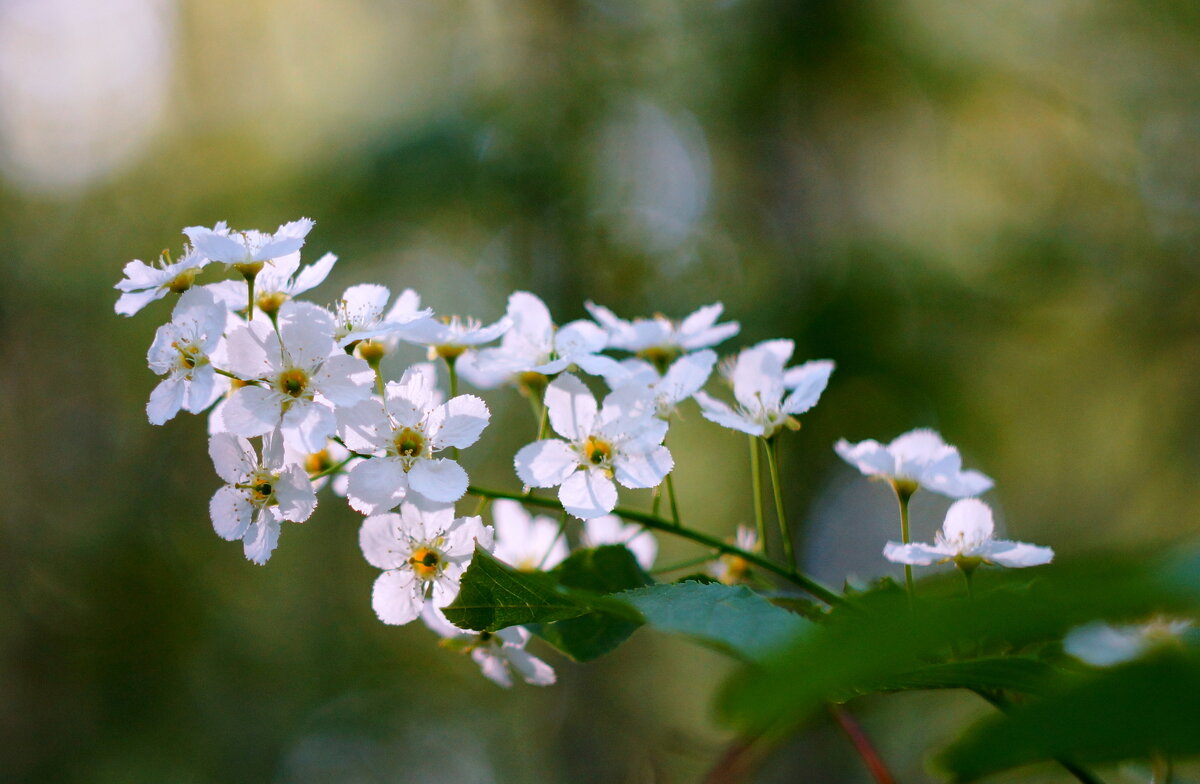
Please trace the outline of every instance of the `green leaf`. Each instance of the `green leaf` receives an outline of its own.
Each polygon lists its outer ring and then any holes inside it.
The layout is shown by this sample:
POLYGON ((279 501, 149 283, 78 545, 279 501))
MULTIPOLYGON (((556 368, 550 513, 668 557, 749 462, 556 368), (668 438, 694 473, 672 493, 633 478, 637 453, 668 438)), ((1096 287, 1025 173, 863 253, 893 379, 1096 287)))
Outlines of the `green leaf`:
POLYGON ((640 615, 627 605, 609 598, 561 588, 553 576, 544 573, 519 571, 503 564, 477 545, 471 564, 463 576, 459 593, 455 600, 443 610, 447 619, 459 627, 479 631, 494 631, 511 626, 557 621, 580 616, 595 611, 603 611, 633 622, 640 622, 640 615))
MULTIPOLYGON (((652 579, 641 569, 632 553, 623 545, 608 545, 597 548, 577 550, 553 571, 560 585, 573 589, 580 589, 599 594, 609 594, 653 583, 652 579)), ((544 625, 534 630, 536 634, 575 661, 589 661, 610 652, 631 635, 640 624, 607 612, 592 612, 583 616, 544 625)))
POLYGON ((1200 609, 1200 559, 1194 551, 1181 558, 1134 561, 1096 559, 1029 570, 975 574, 975 599, 963 597, 961 577, 953 573, 920 581, 911 603, 906 594, 887 589, 864 593, 828 614, 825 624, 807 627, 760 667, 738 673, 725 687, 718 706, 727 721, 746 731, 799 723, 827 701, 874 689, 941 659, 950 658, 955 650, 1014 650, 1030 643, 1055 638, 1071 627, 1099 618, 1132 620, 1158 613, 1187 615, 1200 609))
POLYGON ((1171 650, 1088 678, 1044 700, 1014 708, 1010 713, 979 722, 938 758, 938 764, 950 772, 957 781, 972 781, 988 774, 1024 764, 1058 758, 1093 764, 1147 756, 1152 752, 1180 756, 1200 754, 1200 655, 1171 650))
POLYGON ((640 610, 647 623, 664 631, 686 635, 728 654, 747 661, 757 660, 769 651, 811 625, 799 616, 775 606, 765 599, 744 586, 730 586, 713 583, 686 582, 650 586, 624 592, 618 596, 640 610))
POLYGON ((1040 694, 1046 692, 1061 674, 1056 668, 1042 661, 1021 657, 995 657, 932 665, 892 676, 882 681, 858 687, 845 697, 878 692, 959 688, 1013 691, 1028 694, 1040 694))

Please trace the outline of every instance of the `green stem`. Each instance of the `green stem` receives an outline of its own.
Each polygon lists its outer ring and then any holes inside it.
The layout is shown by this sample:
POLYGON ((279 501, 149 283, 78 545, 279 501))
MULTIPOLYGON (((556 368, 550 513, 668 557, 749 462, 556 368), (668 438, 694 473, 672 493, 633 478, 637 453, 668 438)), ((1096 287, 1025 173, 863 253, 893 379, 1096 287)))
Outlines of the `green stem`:
POLYGON ((658 567, 650 571, 650 575, 657 575, 689 568, 710 562, 714 559, 714 555, 708 554, 674 563, 668 566, 658 567))
POLYGON ((795 564, 791 533, 786 517, 782 496, 782 487, 778 455, 775 453, 773 439, 763 439, 764 450, 766 454, 771 481, 778 522, 782 539, 786 563, 795 564))
MULTIPOLYGON (((450 401, 458 395, 458 379, 456 369, 456 357, 444 357, 448 371, 449 399, 450 401)), ((452 460, 458 461, 459 451, 457 447, 452 447, 450 451, 452 460)))
MULTIPOLYGON (((895 488, 900 511, 901 523, 902 542, 906 545, 910 543, 909 502, 912 494, 899 488, 895 488)), ((905 564, 904 568, 906 588, 910 597, 914 596, 914 579, 911 565, 905 564)))
POLYGON ((761 459, 757 437, 748 435, 750 453, 754 508, 759 547, 766 551, 766 536, 763 505, 761 459))
POLYGON ((665 482, 670 503, 673 523, 676 527, 680 527, 681 525, 675 491, 673 485, 672 474, 668 473, 665 478, 665 482))
POLYGON ((314 474, 310 475, 310 481, 314 480, 337 473, 343 469, 348 463, 357 456, 352 454, 338 463, 314 474))
MULTIPOLYGON (((844 605, 847 599, 791 566, 784 565, 758 554, 749 552, 701 532, 682 527, 677 527, 670 521, 648 513, 616 506, 612 513, 626 520, 639 523, 647 528, 668 532, 689 540, 713 550, 738 556, 764 570, 783 578, 830 605, 844 605)), ((508 499, 543 508, 560 509, 561 505, 557 499, 538 497, 471 486, 467 492, 473 495, 501 499, 508 499)))

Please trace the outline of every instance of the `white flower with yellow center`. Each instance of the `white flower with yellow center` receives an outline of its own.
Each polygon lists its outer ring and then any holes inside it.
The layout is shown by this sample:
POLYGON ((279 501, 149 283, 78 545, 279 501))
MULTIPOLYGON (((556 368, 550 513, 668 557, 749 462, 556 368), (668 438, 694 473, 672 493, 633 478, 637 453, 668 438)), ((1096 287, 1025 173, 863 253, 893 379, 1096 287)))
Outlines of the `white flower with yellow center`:
POLYGON ((626 387, 610 393, 599 410, 595 398, 583 383, 572 374, 563 374, 548 385, 545 397, 551 427, 563 438, 541 440, 525 446, 517 453, 514 463, 517 474, 524 483, 533 487, 560 487, 559 499, 570 514, 582 519, 598 517, 612 511, 618 502, 615 481, 630 489, 657 487, 673 467, 673 458, 663 443, 668 423, 655 417, 653 403, 642 390, 626 387))
POLYGON ((113 287, 123 292, 115 304, 115 313, 131 317, 151 302, 163 298, 169 293, 181 294, 191 288, 197 275, 210 260, 194 249, 185 245, 183 254, 178 261, 171 262, 165 250, 155 265, 136 260, 128 261, 123 270, 124 278, 113 287))
POLYGON ((624 524, 620 518, 615 515, 605 515, 584 521, 583 542, 586 547, 594 548, 606 545, 624 545, 631 551, 642 570, 648 570, 652 568, 658 552, 658 542, 647 528, 633 524, 624 524))
POLYGON ((991 508, 978 499, 969 498, 957 501, 949 508, 942 527, 932 545, 920 543, 905 544, 890 542, 884 547, 884 557, 895 563, 924 566, 952 562, 968 573, 981 564, 991 564, 1014 568, 1042 565, 1053 560, 1053 549, 1019 542, 994 539, 994 524, 991 508))
POLYGON ((483 675, 501 687, 508 688, 512 686, 514 671, 528 684, 541 686, 552 685, 556 679, 554 670, 547 664, 524 650, 532 635, 524 627, 516 626, 493 632, 478 633, 462 630, 450 623, 439 609, 427 603, 422 610, 421 617, 426 626, 443 638, 442 645, 452 650, 468 653, 479 666, 483 675))
POLYGON ((423 508, 405 501, 400 507, 399 514, 389 513, 367 517, 360 530, 359 541, 364 557, 371 565, 384 570, 374 584, 372 605, 379 618, 386 624, 403 625, 417 618, 427 602, 440 609, 450 603, 458 593, 461 576, 471 561, 476 543, 488 550, 492 543, 492 529, 478 517, 455 518, 453 504, 423 508))
POLYGON ((1194 625, 1192 620, 1158 616, 1144 623, 1115 626, 1099 621, 1072 629, 1064 638, 1063 645, 1065 652, 1095 667, 1107 667, 1133 660, 1152 650, 1182 646, 1184 642, 1182 638, 1194 625))
POLYGON ((375 375, 366 362, 337 349, 332 338, 333 322, 327 311, 309 303, 291 301, 280 309, 277 330, 263 320, 247 323, 232 331, 227 338, 228 370, 249 383, 235 390, 222 409, 222 422, 229 432, 246 437, 262 435, 278 428, 289 443, 306 452, 318 452, 336 431, 335 406, 351 406, 368 398, 375 375))
MULTIPOLYGON (((338 260, 333 253, 326 253, 314 263, 301 268, 299 250, 274 259, 269 264, 265 264, 255 278, 255 304, 257 310, 267 315, 276 314, 284 303, 318 286, 325 280, 338 260)), ((220 301, 232 311, 247 308, 247 281, 226 280, 209 285, 220 301)))
POLYGON ((716 345, 738 333, 740 326, 738 322, 715 323, 723 311, 722 303, 715 303, 700 308, 678 323, 660 315, 628 321, 619 318, 611 310, 588 301, 585 306, 594 318, 609 334, 609 347, 629 351, 651 362, 662 372, 679 355, 716 345))
POLYGON ((721 426, 768 439, 784 427, 795 429, 800 426, 796 417, 816 405, 834 369, 834 362, 827 360, 814 360, 790 369, 784 368, 793 351, 792 340, 764 342, 742 351, 728 370, 736 402, 733 407, 703 392, 696 392, 695 397, 707 419, 721 426))
POLYGON ((956 448, 946 444, 938 433, 925 429, 917 429, 901 435, 885 446, 874 440, 867 440, 854 444, 842 439, 834 447, 838 455, 869 477, 884 479, 891 483, 899 493, 910 495, 922 487, 952 498, 961 498, 979 495, 994 486, 992 480, 978 471, 962 469, 961 456, 956 448))
POLYGON ((161 425, 175 416, 181 408, 193 413, 199 413, 212 405, 228 386, 227 380, 217 375, 210 362, 210 355, 216 351, 222 337, 226 321, 226 312, 204 288, 192 288, 181 296, 173 312, 171 321, 158 329, 147 356, 149 366, 155 373, 166 377, 152 392, 146 409, 150 424, 161 425))
POLYGON ((509 297, 506 315, 513 325, 503 336, 498 347, 481 350, 472 356, 464 356, 459 368, 464 378, 480 388, 492 388, 511 381, 522 387, 542 390, 549 377, 575 366, 590 375, 625 376, 619 362, 598 353, 606 348, 608 338, 605 331, 590 321, 580 320, 556 328, 546 306, 539 297, 519 290, 509 297))
POLYGON ((431 360, 439 357, 448 361, 455 361, 467 351, 497 339, 510 329, 512 321, 506 316, 487 326, 477 319, 454 316, 444 316, 434 319, 416 320, 398 332, 401 338, 409 342, 428 347, 428 355, 431 360))
POLYGON ((335 340, 339 347, 344 348, 363 341, 378 343, 378 347, 362 346, 364 359, 372 360, 377 352, 380 358, 394 346, 396 340, 384 341, 379 340, 394 333, 416 321, 431 318, 433 311, 429 308, 420 309, 420 296, 411 289, 404 290, 390 309, 386 307, 391 296, 389 288, 375 284, 360 284, 346 289, 341 298, 334 304, 335 340))
POLYGON ((490 418, 487 406, 479 397, 463 394, 443 403, 436 388, 433 366, 419 363, 409 368, 398 382, 388 382, 384 400, 371 399, 340 412, 340 430, 347 446, 354 451, 376 455, 355 466, 349 475, 348 500, 353 508, 368 515, 392 509, 412 490, 435 502, 452 504, 466 492, 468 484, 467 472, 454 460, 434 456, 447 448, 467 448, 477 441, 490 418))
POLYGON ((215 493, 210 503, 210 513, 215 532, 225 540, 243 539, 245 556, 254 563, 265 564, 278 543, 282 521, 303 522, 311 515, 317 503, 313 487, 300 466, 275 464, 266 456, 275 450, 264 448, 264 459, 258 458, 248 440, 229 434, 216 434, 210 438, 209 452, 217 473, 227 484, 215 493))
POLYGON ((568 556, 569 549, 558 522, 546 516, 532 516, 518 501, 499 499, 492 504, 493 519, 495 530, 495 547, 493 554, 500 560, 519 570, 528 571, 553 569, 568 556))
POLYGON ((210 260, 236 266, 241 272, 243 267, 256 267, 255 272, 262 269, 262 263, 286 256, 300 250, 314 223, 311 219, 303 218, 280 226, 272 235, 255 230, 236 231, 227 229, 223 221, 213 229, 197 226, 185 228, 183 232, 191 241, 198 251, 210 260))

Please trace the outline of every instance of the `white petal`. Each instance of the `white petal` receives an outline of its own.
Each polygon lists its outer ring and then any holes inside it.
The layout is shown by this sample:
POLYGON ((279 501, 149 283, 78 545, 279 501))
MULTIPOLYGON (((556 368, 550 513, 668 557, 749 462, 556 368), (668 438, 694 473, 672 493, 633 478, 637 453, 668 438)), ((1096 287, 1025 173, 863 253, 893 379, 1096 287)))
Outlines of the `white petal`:
POLYGON ((1050 563, 1053 559, 1054 554, 1052 548, 1023 543, 1004 540, 995 540, 988 543, 976 553, 980 556, 992 563, 1011 568, 1030 567, 1050 563))
POLYGON ((293 297, 308 291, 323 282, 338 260, 334 254, 326 253, 315 262, 300 271, 288 293, 293 297))
POLYGON ((494 683, 504 688, 511 688, 512 680, 507 660, 501 657, 496 649, 480 647, 471 651, 471 658, 478 664, 483 675, 494 683))
POLYGON ((497 543, 520 547, 531 535, 532 518, 528 511, 517 501, 506 499, 497 499, 492 505, 492 515, 497 543))
POLYGON ((977 471, 970 470, 951 473, 926 473, 921 478, 921 485, 928 489, 953 498, 967 498, 982 494, 991 488, 994 483, 989 477, 977 471))
POLYGON ((466 472, 455 460, 445 459, 432 460, 423 459, 417 461, 410 471, 408 477, 411 488, 428 499, 442 503, 452 503, 462 497, 466 492, 469 480, 466 472))
POLYGON ((553 329, 553 322, 550 312, 542 300, 529 292, 517 291, 512 293, 508 300, 506 313, 513 324, 513 330, 527 336, 534 337, 539 339, 549 334, 553 329))
POLYGON ((133 291, 121 294, 116 303, 114 309, 117 314, 127 316, 133 316, 151 302, 165 296, 165 292, 157 289, 150 289, 141 291, 133 291))
POLYGON ((304 400, 300 399, 293 402, 281 419, 280 428, 288 443, 305 453, 313 453, 323 449, 328 439, 336 433, 337 421, 333 410, 328 404, 314 400, 304 400))
POLYGON ((290 465, 281 474, 275 486, 275 496, 278 503, 278 510, 284 519, 299 523, 308 519, 317 505, 317 501, 313 486, 303 469, 298 465, 290 465))
POLYGON ((400 532, 403 521, 400 515, 390 513, 367 516, 359 530, 359 544, 365 559, 371 565, 384 570, 402 568, 411 554, 411 549, 407 543, 407 539, 400 532))
POLYGON ((835 446, 836 453, 846 461, 868 476, 895 476, 896 468, 895 460, 889 450, 881 444, 873 440, 865 440, 856 444, 852 444, 844 439, 840 439, 835 446))
POLYGON ((902 544, 895 542, 888 542, 884 549, 883 554, 886 559, 895 563, 926 566, 941 562, 954 557, 954 553, 930 545, 918 543, 910 544, 902 544))
POLYGON ((713 346, 718 344, 737 334, 740 330, 740 322, 728 322, 708 329, 693 335, 688 336, 680 340, 680 346, 684 349, 689 351, 704 347, 713 346))
POLYGON ((558 434, 570 440, 581 440, 591 433, 597 411, 597 402, 584 383, 570 373, 560 376, 548 385, 545 395, 545 404, 548 410, 550 424, 558 434))
POLYGON ((381 402, 377 399, 372 398, 349 407, 339 407, 336 412, 339 433, 345 442, 347 448, 359 452, 372 452, 386 447, 393 436, 393 429, 381 402))
POLYGON ((895 438, 888 446, 889 451, 896 456, 898 462, 919 463, 931 463, 944 457, 947 446, 939 434, 931 429, 915 429, 895 438))
POLYGON ((219 433, 212 436, 209 442, 209 454, 218 476, 229 484, 236 484, 244 481, 256 468, 256 458, 250 443, 244 439, 227 433, 219 433))
POLYGON ((359 463, 349 474, 347 490, 347 496, 350 506, 356 510, 365 514, 373 514, 387 511, 393 508, 405 497, 408 487, 407 476, 398 461, 387 458, 371 458, 359 463))
POLYGON ((502 651, 514 668, 528 684, 541 686, 552 685, 556 679, 555 673, 552 667, 521 648, 505 646, 502 651))
POLYGON ((715 324, 723 311, 723 304, 719 302, 703 306, 689 315, 680 323, 679 332, 690 335, 705 331, 715 324))
POLYGON ((246 437, 259 436, 275 428, 280 419, 280 410, 278 396, 265 388, 254 386, 246 386, 235 390, 223 409, 224 423, 229 432, 246 437))
POLYGON ((514 464, 516 473, 524 484, 534 487, 552 487, 560 484, 572 474, 579 465, 578 456, 567 443, 558 439, 548 439, 526 445, 515 455, 514 464))
POLYGON ((567 512, 581 519, 588 519, 609 513, 616 506, 617 492, 615 484, 601 470, 592 469, 575 472, 562 483, 559 494, 559 498, 567 512))
POLYGON ((948 510, 942 527, 947 540, 955 541, 960 540, 967 542, 983 542, 992 538, 994 531, 993 513, 988 505, 977 499, 970 498, 956 501, 948 510))
POLYGON ((339 354, 325 360, 320 369, 313 377, 313 381, 320 393, 337 406, 350 406, 369 398, 374 380, 374 372, 364 360, 345 354, 339 354))
POLYGON ((217 490, 210 502, 210 516, 215 531, 223 540, 232 541, 243 537, 253 517, 254 508, 245 492, 227 485, 217 490))
POLYGON ((262 565, 266 563, 277 546, 281 528, 280 521, 268 510, 263 510, 249 527, 243 537, 244 553, 247 559, 257 564, 262 565))
POLYGON ((794 370, 799 371, 793 376, 789 370, 789 378, 794 384, 794 391, 783 401, 782 410, 786 414, 799 415, 811 409, 818 401, 827 384, 835 366, 833 362, 828 360, 809 361, 794 370))
MULTIPOLYGON (((223 383, 218 384, 218 377, 210 365, 193 369, 190 382, 187 386, 183 408, 192 413, 200 413, 213 404, 227 386, 223 383)), ((226 381, 222 376, 222 381, 226 381)))
POLYGON ((761 436, 765 432, 762 425, 736 412, 725 403, 702 392, 698 392, 693 396, 701 408, 702 415, 710 421, 727 428, 752 435, 761 436))
POLYGON ((265 378, 280 372, 278 340, 264 318, 231 329, 226 340, 226 356, 227 370, 244 379, 265 378))
POLYGON ((434 451, 449 447, 466 448, 475 443, 490 420, 490 412, 482 399, 472 395, 460 395, 433 409, 428 418, 428 429, 434 451))
POLYGON ((216 233, 210 229, 198 226, 185 228, 183 232, 199 252, 205 257, 213 261, 229 263, 235 263, 243 261, 246 255, 246 250, 244 245, 231 237, 216 233))
POLYGON ((636 560, 643 570, 649 570, 653 567, 658 551, 658 543, 653 534, 647 529, 643 529, 633 536, 625 543, 627 547, 634 555, 636 560))
POLYGON ((659 445, 645 452, 626 453, 622 451, 613 460, 615 479, 624 486, 633 489, 657 487, 674 466, 672 455, 666 447, 659 445))
POLYGON ((176 377, 168 377, 158 384, 151 394, 146 409, 149 422, 154 425, 162 425, 177 414, 183 403, 185 391, 184 379, 176 377))
POLYGON ((292 300, 287 302, 280 308, 278 318, 280 336, 285 350, 290 360, 289 366, 306 369, 315 368, 324 360, 332 355, 336 349, 333 337, 334 327, 333 318, 325 309, 311 303, 292 300))
POLYGON ((382 573, 373 585, 372 606, 380 620, 387 624, 400 625, 407 624, 419 616, 424 603, 423 584, 411 571, 398 569, 382 573))
POLYGON ((781 403, 784 391, 783 378, 783 364, 776 353, 759 348, 743 350, 739 356, 732 375, 735 399, 745 408, 752 411, 777 408, 781 403))
POLYGON ((442 550, 450 560, 464 569, 469 564, 477 543, 483 548, 490 550, 494 542, 494 530, 489 526, 484 525, 481 517, 471 516, 454 519, 451 525, 445 529, 445 544, 442 550))
POLYGON ((673 362, 664 377, 655 387, 657 394, 665 396, 671 403, 678 403, 689 398, 702 388, 709 378, 717 360, 717 354, 710 350, 703 350, 695 353, 686 355, 673 362))

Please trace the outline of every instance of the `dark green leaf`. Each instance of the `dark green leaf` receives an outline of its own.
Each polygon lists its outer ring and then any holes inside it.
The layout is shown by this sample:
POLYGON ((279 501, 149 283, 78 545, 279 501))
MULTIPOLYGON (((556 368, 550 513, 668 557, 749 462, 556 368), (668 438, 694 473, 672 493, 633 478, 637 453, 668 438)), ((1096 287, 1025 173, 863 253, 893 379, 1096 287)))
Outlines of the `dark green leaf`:
POLYGON ((1170 651, 1095 675, 1041 701, 1014 708, 1010 713, 980 722, 940 756, 938 762, 959 781, 972 781, 988 774, 1027 763, 1060 758, 1089 763, 1108 762, 1147 756, 1152 752, 1179 756, 1200 754, 1200 655, 1170 651))
MULTIPOLYGON (((613 593, 653 583, 652 579, 641 569, 632 553, 623 545, 608 545, 597 548, 576 550, 552 573, 562 586, 603 594, 613 593)), ((588 661, 608 653, 630 636, 640 624, 605 612, 593 612, 586 615, 543 625, 535 630, 537 634, 566 655, 577 661, 588 661)))
POLYGON ((1014 691, 1026 694, 1042 694, 1054 683, 1060 672, 1047 663, 1023 657, 999 657, 952 662, 927 666, 905 673, 900 673, 885 680, 861 686, 845 697, 874 692, 958 688, 1014 691))
POLYGON ((1132 620, 1159 612, 1187 615, 1200 608, 1200 558, 1191 552, 1184 557, 1137 562, 1100 559, 1030 570, 975 575, 975 599, 963 597, 961 577, 953 573, 920 581, 912 603, 904 593, 885 589, 854 597, 852 602, 830 613, 825 623, 807 629, 759 668, 743 671, 726 684, 719 707, 731 722, 746 730, 800 722, 828 700, 862 691, 951 656, 954 650, 1018 649, 1027 644, 1057 637, 1073 626, 1099 618, 1132 620))
POLYGON ((494 631, 514 625, 545 623, 576 617, 599 610, 636 622, 641 617, 627 605, 608 598, 561 588, 553 576, 543 573, 518 571, 502 563, 477 546, 472 562, 463 577, 458 597, 443 610, 447 618, 458 627, 480 631, 494 631))
POLYGON ((618 597, 640 610, 648 623, 662 630, 692 637, 721 651, 745 660, 755 660, 812 624, 799 616, 775 606, 746 587, 707 583, 686 582, 656 585, 624 592, 618 597))

